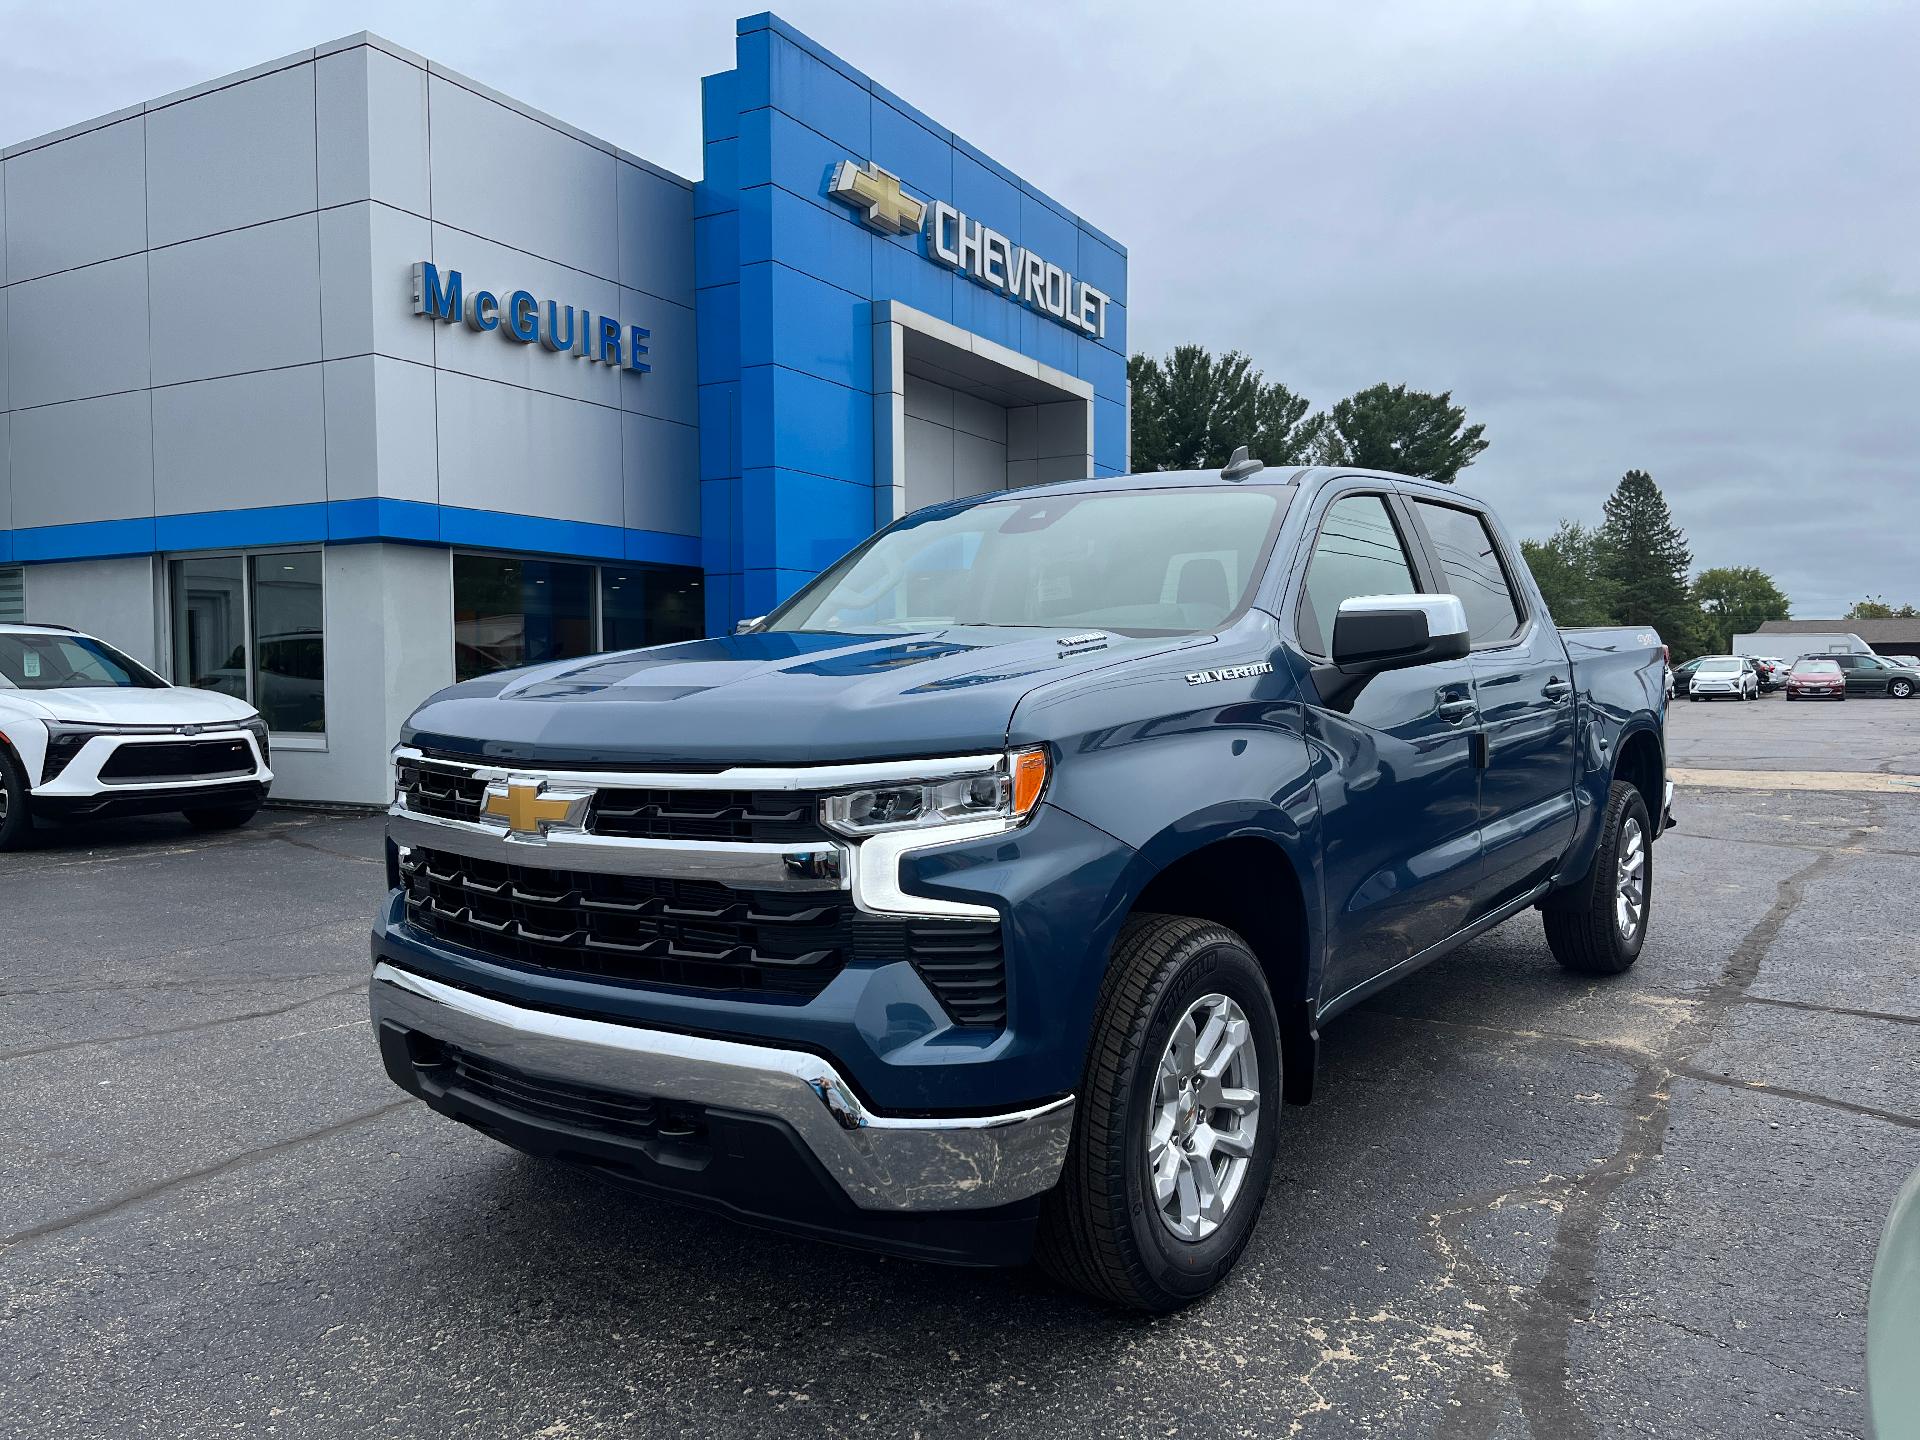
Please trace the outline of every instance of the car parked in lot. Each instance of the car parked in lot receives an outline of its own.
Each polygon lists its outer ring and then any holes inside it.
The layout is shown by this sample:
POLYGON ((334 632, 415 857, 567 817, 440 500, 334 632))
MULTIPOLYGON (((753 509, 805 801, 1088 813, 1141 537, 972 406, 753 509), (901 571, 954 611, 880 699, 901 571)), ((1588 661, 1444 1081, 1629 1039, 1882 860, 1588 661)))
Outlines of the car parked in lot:
POLYGON ((1845 677, 1840 667, 1831 656, 1809 656, 1796 661, 1788 676, 1786 695, 1787 700, 1819 698, 1844 701, 1846 697, 1845 677))
POLYGON ((1758 677, 1760 688, 1763 693, 1785 688, 1791 667, 1781 658, 1752 656, 1758 677))
POLYGON ((180 812, 199 829, 222 829, 246 823, 265 799, 271 783, 267 726, 252 705, 227 695, 173 684, 100 640, 58 625, 0 624, 0 851, 26 842, 36 820, 72 820, 144 813, 180 812))
POLYGON ((1899 699, 1911 699, 1920 689, 1920 671, 1900 666, 1880 655, 1853 653, 1826 656, 1839 666, 1843 673, 1848 694, 1881 695, 1899 699))
POLYGON ((1321 1026, 1367 997, 1528 907, 1543 910, 1548 948, 1571 971, 1617 975, 1639 957, 1652 911, 1652 843, 1670 811, 1663 736, 1666 650, 1650 629, 1556 630, 1518 549, 1483 505, 1449 486, 1335 468, 1266 470, 1243 455, 1225 470, 1080 480, 952 500, 897 520, 740 634, 494 674, 432 695, 402 729, 369 994, 380 1055, 397 1085, 509 1144, 756 1222, 933 1260, 1013 1264, 1034 1253, 1064 1281, 1122 1306, 1166 1311, 1217 1285, 1248 1242, 1281 1146, 1282 1104, 1310 1098, 1321 1026))
POLYGON ((1920 656, 1904 654, 1888 654, 1883 657, 1899 667, 1920 672, 1920 656))
POLYGON ((1750 658, 1734 656, 1708 656, 1697 661, 1688 685, 1689 699, 1693 701, 1715 698, 1746 700, 1759 699, 1760 685, 1757 669, 1750 658))

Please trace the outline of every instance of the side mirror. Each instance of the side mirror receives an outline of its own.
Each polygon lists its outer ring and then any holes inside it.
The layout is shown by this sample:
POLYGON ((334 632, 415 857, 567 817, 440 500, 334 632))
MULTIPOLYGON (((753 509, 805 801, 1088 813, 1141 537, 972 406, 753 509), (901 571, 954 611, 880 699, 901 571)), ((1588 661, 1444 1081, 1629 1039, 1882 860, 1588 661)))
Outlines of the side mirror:
POLYGON ((733 634, 747 634, 755 632, 766 618, 764 614, 760 616, 745 618, 737 622, 733 634))
POLYGON ((1401 595, 1351 597, 1340 604, 1333 627, 1331 663, 1315 667, 1314 680, 1326 707, 1347 712, 1372 675, 1468 656, 1472 643, 1463 603, 1452 594, 1409 594, 1401 595))

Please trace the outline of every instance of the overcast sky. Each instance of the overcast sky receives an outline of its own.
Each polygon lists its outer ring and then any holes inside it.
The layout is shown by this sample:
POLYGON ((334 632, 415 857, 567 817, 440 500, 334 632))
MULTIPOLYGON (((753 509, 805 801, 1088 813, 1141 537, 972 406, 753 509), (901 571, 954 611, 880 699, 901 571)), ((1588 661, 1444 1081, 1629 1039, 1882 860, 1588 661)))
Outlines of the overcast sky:
MULTIPOLYGON (((1158 353, 1184 340, 1247 351, 1262 369, 1323 405, 1379 379, 1453 392, 1492 443, 1462 483, 1494 500, 1519 534, 1544 536, 1561 516, 1591 521, 1623 469, 1648 468, 1666 492, 1700 565, 1757 564, 1777 577, 1801 616, 1836 615, 1866 592, 1920 604, 1920 6, 1828 0, 1374 3, 1080 5, 1013 0, 871 4, 789 0, 778 13, 1129 245, 1132 347, 1158 353)), ((358 29, 371 29, 687 176, 700 174, 697 76, 731 66, 735 4, 172 4, 0 4, 0 144, 22 139, 358 29)), ((539 176, 501 176, 536 193, 539 176)))

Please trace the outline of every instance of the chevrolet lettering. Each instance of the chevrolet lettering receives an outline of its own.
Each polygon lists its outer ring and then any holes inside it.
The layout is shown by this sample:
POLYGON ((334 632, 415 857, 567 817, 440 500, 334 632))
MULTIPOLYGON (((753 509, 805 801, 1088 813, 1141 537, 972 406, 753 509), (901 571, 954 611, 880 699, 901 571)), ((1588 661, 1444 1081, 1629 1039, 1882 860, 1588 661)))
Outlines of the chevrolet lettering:
POLYGON ((860 212, 864 223, 884 234, 912 234, 924 228, 924 256, 1094 339, 1105 338, 1110 297, 1036 252, 1023 247, 943 201, 924 202, 904 192, 899 177, 881 167, 849 160, 838 163, 829 179, 827 195, 860 212))
MULTIPOLYGON (((1267 468, 1241 452, 1225 470, 1091 478, 968 495, 906 514, 733 634, 497 672, 431 695, 401 729, 369 991, 380 1057, 398 1086, 506 1144, 735 1219, 931 1261, 1042 1265, 1060 1281, 1114 1304, 1161 1312, 1193 1301, 1226 1278, 1253 1231, 1279 1157, 1311 1142, 1287 1112, 1312 1098, 1322 1028, 1365 998, 1531 907, 1558 964, 1593 980, 1580 1004, 1625 1003, 1603 980, 1636 963, 1651 924, 1655 842, 1667 822, 1665 651, 1649 630, 1557 630, 1514 542, 1486 507, 1449 486, 1342 468, 1267 468)), ((857 193, 889 225, 913 218, 885 177, 857 193)))

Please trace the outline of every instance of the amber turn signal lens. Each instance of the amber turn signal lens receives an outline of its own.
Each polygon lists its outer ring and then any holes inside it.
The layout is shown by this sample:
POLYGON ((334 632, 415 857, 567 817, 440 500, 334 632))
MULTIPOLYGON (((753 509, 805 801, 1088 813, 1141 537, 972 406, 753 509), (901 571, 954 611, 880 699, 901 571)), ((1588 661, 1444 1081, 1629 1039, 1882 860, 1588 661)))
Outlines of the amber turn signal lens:
POLYGON ((1015 818, 1024 818, 1036 804, 1045 786, 1050 771, 1046 750, 1037 748, 1015 753, 1012 757, 1012 813, 1015 818))

